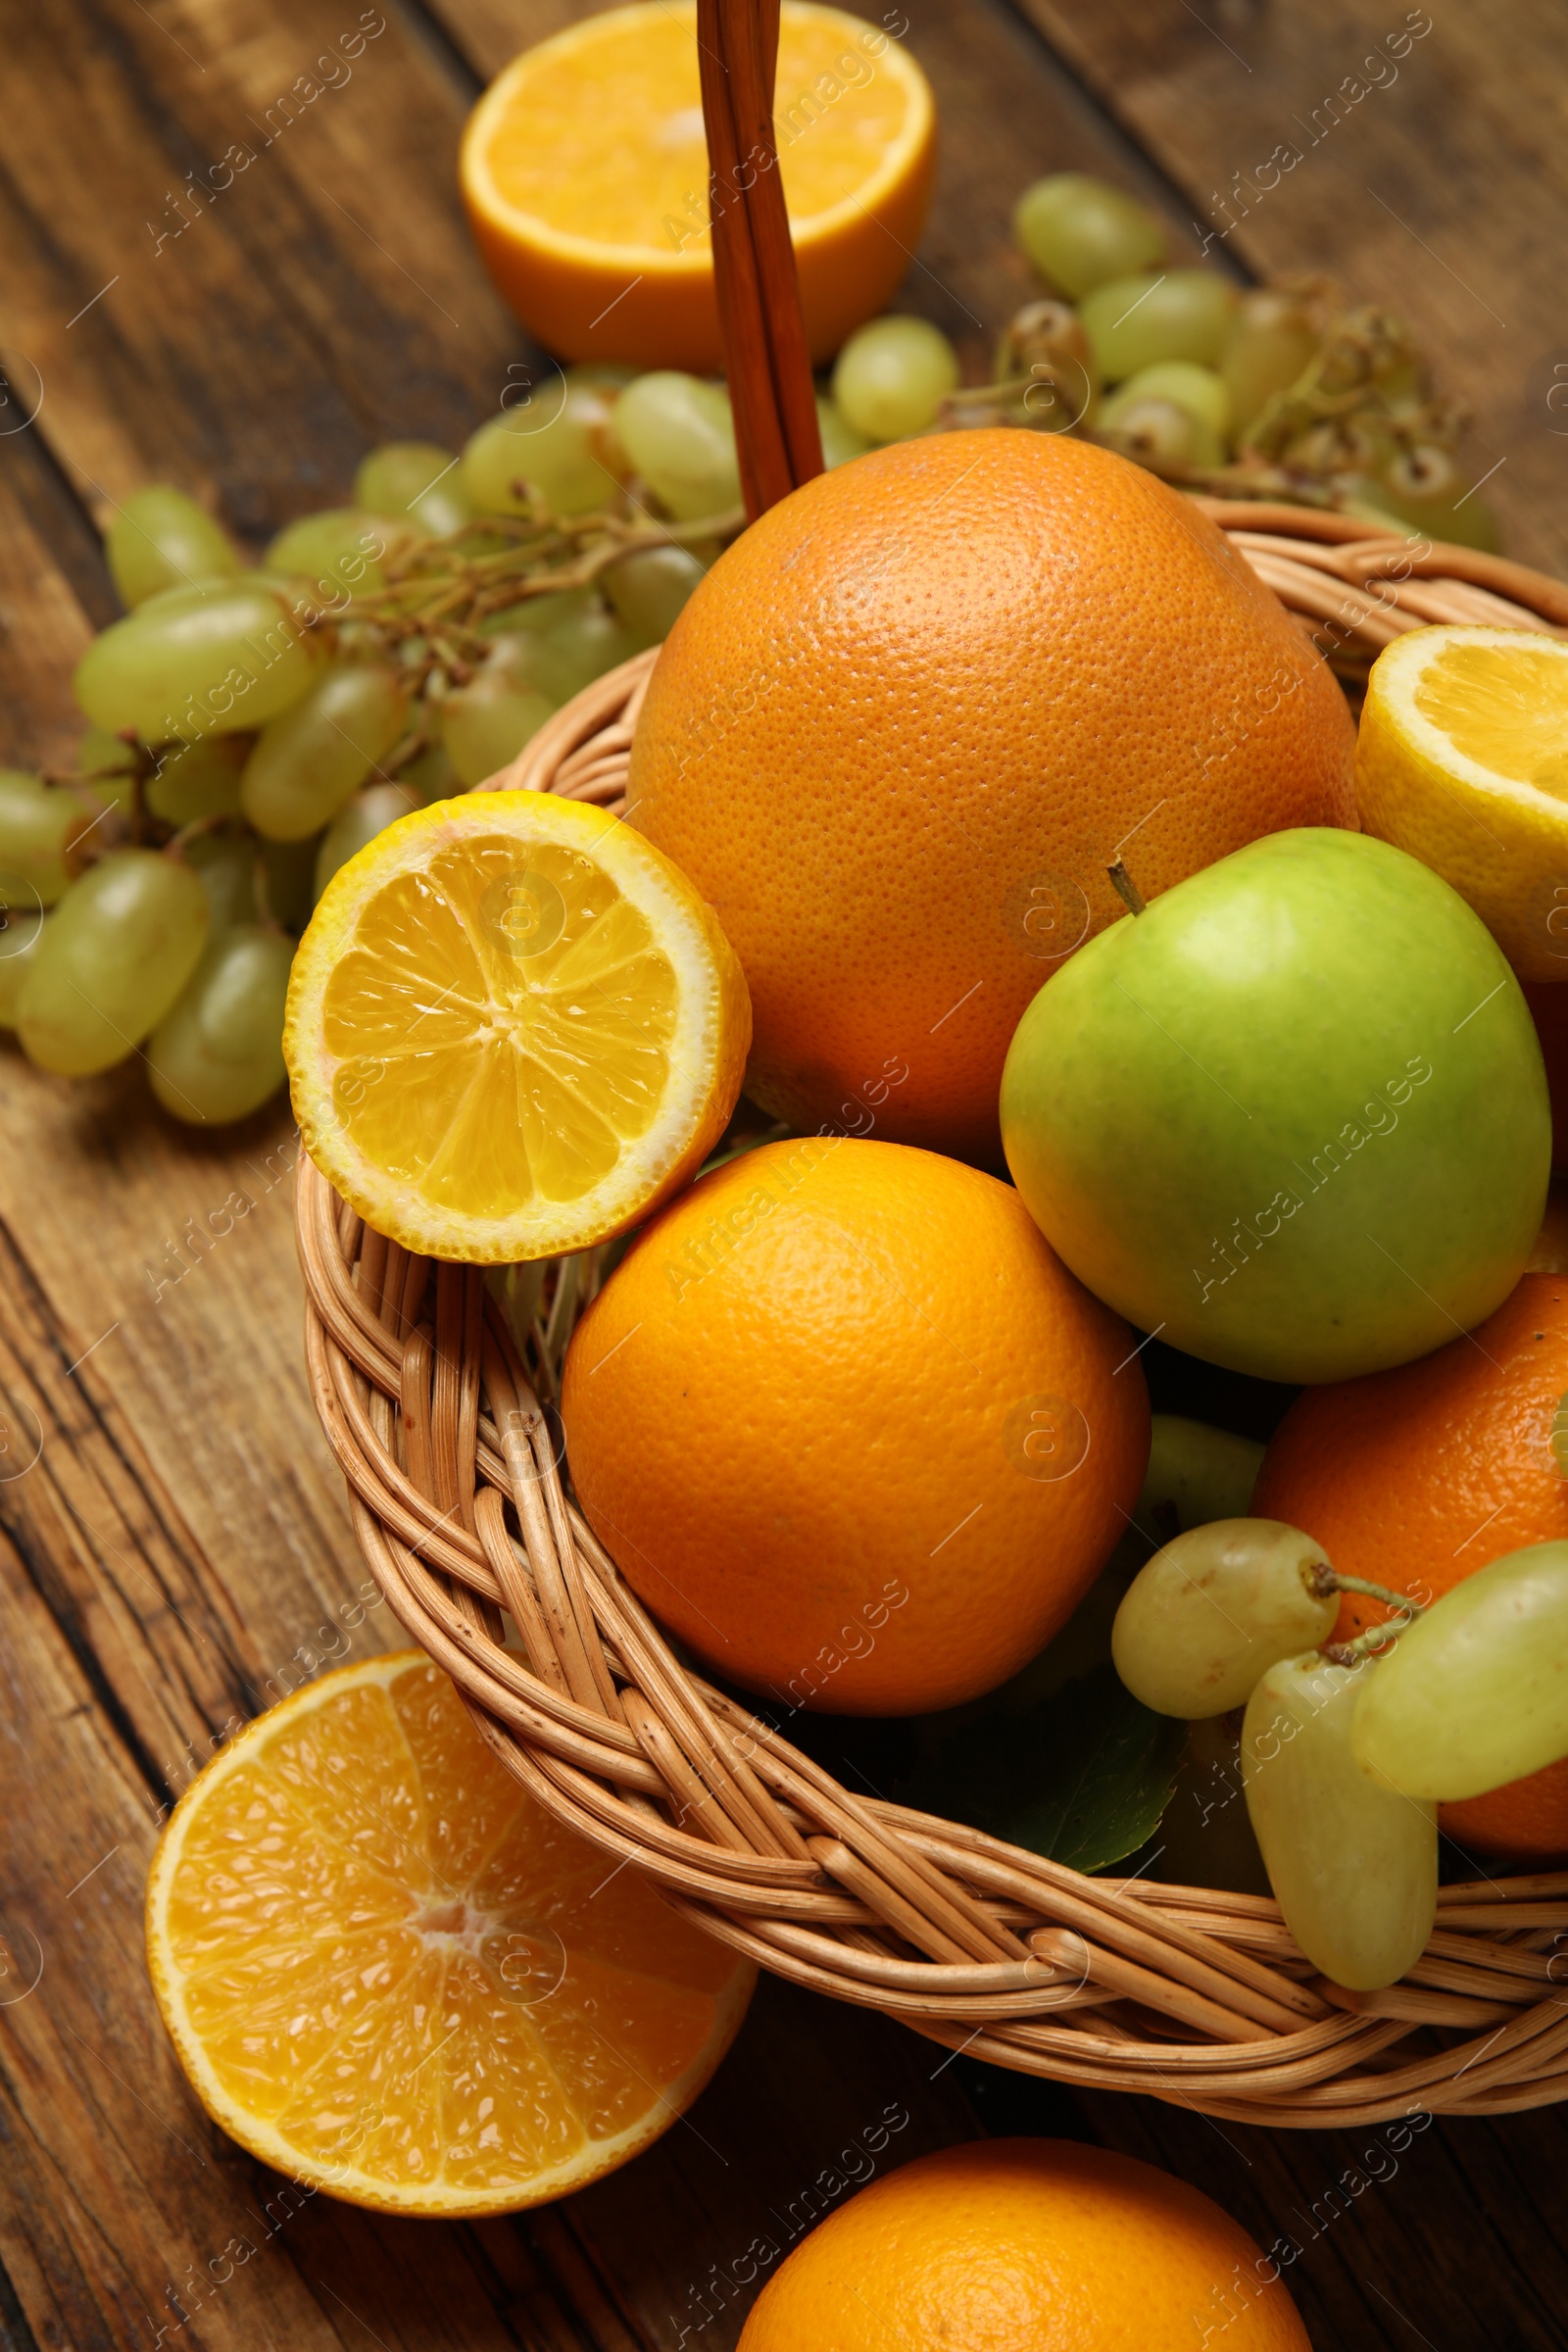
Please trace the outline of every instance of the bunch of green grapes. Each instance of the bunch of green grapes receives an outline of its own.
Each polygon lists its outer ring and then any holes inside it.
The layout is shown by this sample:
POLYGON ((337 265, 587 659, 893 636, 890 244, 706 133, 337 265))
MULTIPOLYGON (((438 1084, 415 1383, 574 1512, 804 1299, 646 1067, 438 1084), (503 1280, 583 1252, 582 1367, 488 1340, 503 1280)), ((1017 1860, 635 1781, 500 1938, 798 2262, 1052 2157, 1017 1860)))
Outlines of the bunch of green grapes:
POLYGON ((850 337, 833 369, 833 400, 846 424, 865 441, 883 444, 957 424, 1005 423, 1084 433, 1177 482, 1335 506, 1381 525, 1494 550, 1496 525, 1454 458, 1459 414, 1433 395, 1428 368, 1396 320, 1371 310, 1336 316, 1325 280, 1245 292, 1211 267, 1167 268, 1163 225, 1133 196, 1077 172, 1038 180, 1015 205, 1014 234, 1050 293, 1019 310, 999 342, 992 385, 963 388, 954 345, 923 318, 882 317, 850 337))
POLYGON ((1030 378, 1057 388, 1056 413, 1034 420, 1080 425, 1113 447, 1170 477, 1245 489, 1253 474, 1258 495, 1315 499, 1396 528, 1418 527, 1436 537, 1494 550, 1495 524, 1454 458, 1458 413, 1433 396, 1427 366, 1396 321, 1374 310, 1333 317, 1326 280, 1244 292, 1212 268, 1167 268, 1163 226, 1136 198, 1085 175, 1064 172, 1035 182, 1013 213, 1017 241, 1055 298, 1021 311, 998 353, 998 378, 1030 378))
MULTIPOLYGON (((364 460, 348 506, 303 516, 280 531, 252 569, 216 522, 177 488, 152 485, 127 499, 108 534, 107 561, 127 613, 95 639, 76 669, 75 696, 88 722, 71 775, 52 778, 0 769, 0 1019, 41 1068, 84 1078, 140 1054, 158 1100, 176 1118, 204 1126, 246 1117, 283 1083, 282 1015, 294 942, 333 872, 400 815, 489 779, 578 689, 662 637, 740 515, 741 492, 725 389, 676 372, 576 368, 542 394, 479 426, 460 456, 423 442, 385 445, 364 460)), ((823 400, 823 435, 835 463, 865 446, 823 400)))
POLYGON ((1398 1594, 1335 1572, 1312 1538, 1280 1522, 1239 1516, 1192 1528, 1161 1547, 1130 1585, 1112 1626, 1112 1658, 1126 1687, 1152 1710, 1198 1721, 1245 1708, 1239 1747, 1248 1810, 1273 1891, 1300 1950, 1336 1984, 1371 1990, 1398 1980, 1426 1947, 1436 1914, 1439 1851, 1437 1804, 1490 1792, 1568 1755, 1568 1542, 1550 1543, 1507 1555, 1467 1579, 1423 1612, 1398 1594), (1344 1646, 1331 1642, 1342 1591, 1372 1595, 1398 1610, 1397 1618, 1344 1646))

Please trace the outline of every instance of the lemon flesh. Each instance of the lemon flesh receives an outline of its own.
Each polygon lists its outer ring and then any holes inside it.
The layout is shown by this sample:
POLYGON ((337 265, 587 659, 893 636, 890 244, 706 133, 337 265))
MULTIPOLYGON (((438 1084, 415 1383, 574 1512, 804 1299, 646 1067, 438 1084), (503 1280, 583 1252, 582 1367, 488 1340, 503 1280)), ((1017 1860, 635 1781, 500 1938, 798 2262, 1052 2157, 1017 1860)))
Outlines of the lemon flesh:
POLYGON ((1355 791, 1364 829, 1411 853, 1443 876, 1481 915, 1521 978, 1568 980, 1568 642, 1531 631, 1446 625, 1408 632, 1384 651, 1373 667, 1358 738, 1355 791))
POLYGON ((743 979, 715 919, 666 858, 602 810, 537 794, 481 793, 416 812, 381 835, 332 879, 296 956, 284 1043, 303 1138, 317 1165, 376 1230, 429 1254, 500 1263, 585 1247, 636 1219, 701 1162, 721 1131, 738 1093, 751 1023, 743 979))

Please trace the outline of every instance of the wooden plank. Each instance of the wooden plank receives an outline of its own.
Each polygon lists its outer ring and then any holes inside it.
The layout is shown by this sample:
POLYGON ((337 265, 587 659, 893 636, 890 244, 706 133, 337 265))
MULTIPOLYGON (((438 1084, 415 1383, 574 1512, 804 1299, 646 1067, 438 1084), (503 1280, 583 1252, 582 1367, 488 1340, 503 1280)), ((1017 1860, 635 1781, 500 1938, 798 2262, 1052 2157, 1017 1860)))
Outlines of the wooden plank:
POLYGON ((1468 404, 1476 421, 1465 455, 1478 476, 1496 466, 1485 494, 1503 521, 1509 552, 1554 573, 1568 568, 1568 439, 1545 402, 1555 361, 1568 361, 1561 308, 1561 257, 1568 239, 1568 179, 1559 106, 1560 15, 1544 0, 1515 0, 1481 11, 1370 6, 1356 0, 1241 12, 1146 6, 1142 0, 1015 0, 1119 124, 1160 161, 1198 231, 1261 278, 1331 270, 1354 301, 1382 303, 1405 318, 1433 361, 1441 387, 1468 404))
POLYGON ((518 338, 471 251, 458 202, 453 154, 467 95, 404 17, 349 2, 329 21, 305 0, 190 0, 155 14, 121 1, 103 12, 74 0, 37 12, 12 1, 5 31, 16 88, 28 88, 28 105, 14 109, 0 187, 0 233, 10 260, 2 346, 41 376, 45 391, 37 427, 102 521, 127 490, 149 478, 173 478, 215 504, 244 539, 263 540, 296 513, 345 499, 354 466, 371 442, 395 436, 462 436, 497 404, 518 338), (85 140, 96 169, 79 170, 85 140))

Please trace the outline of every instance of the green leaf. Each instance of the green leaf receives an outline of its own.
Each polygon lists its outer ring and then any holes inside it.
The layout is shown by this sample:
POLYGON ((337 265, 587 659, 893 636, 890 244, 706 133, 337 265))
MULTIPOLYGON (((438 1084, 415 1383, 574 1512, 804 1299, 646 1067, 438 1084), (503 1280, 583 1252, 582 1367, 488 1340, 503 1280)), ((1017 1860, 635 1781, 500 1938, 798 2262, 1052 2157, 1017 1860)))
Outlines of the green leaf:
POLYGON ((967 1720, 937 1740, 899 1794, 909 1806, 965 1821, 999 1838, 1085 1872, 1101 1871, 1134 1851, 1152 1836, 1169 1802, 1185 1748, 1186 1725, 1142 1706, 1123 1686, 1111 1665, 1102 1665, 1022 1710, 967 1720))

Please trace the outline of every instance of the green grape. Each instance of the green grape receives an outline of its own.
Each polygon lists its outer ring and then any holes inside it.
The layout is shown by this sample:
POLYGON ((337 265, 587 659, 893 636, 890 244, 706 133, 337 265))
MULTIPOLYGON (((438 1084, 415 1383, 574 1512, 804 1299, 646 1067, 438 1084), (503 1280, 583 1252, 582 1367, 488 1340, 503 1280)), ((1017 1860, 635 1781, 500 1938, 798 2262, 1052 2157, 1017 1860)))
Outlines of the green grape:
POLYGON ((205 817, 237 813, 240 804, 240 779, 255 737, 248 735, 222 735, 166 748, 144 789, 147 809, 162 821, 178 828, 205 817))
POLYGON ((564 701, 639 651, 637 639, 596 595, 588 604, 560 621, 544 635, 555 666, 553 674, 560 682, 560 698, 564 701))
POLYGON ((88 725, 77 743, 74 762, 76 773, 86 791, 98 800, 128 813, 134 808, 139 758, 137 747, 101 728, 88 725))
POLYGON ((1276 1661, 1318 1645, 1329 1637, 1338 1613, 1338 1592, 1319 1590, 1318 1575, 1328 1567, 1321 1547, 1310 1538, 1281 1522, 1240 1516, 1207 1523, 1173 1538, 1140 1571, 1120 1604, 1112 1631, 1112 1657, 1122 1681, 1138 1699, 1155 1711, 1193 1721, 1244 1706, 1260 1675, 1276 1661))
POLYGON ((620 396, 613 416, 614 435, 631 467, 673 516, 681 520, 719 515, 741 505, 742 498, 730 403, 725 388, 677 371, 658 370, 639 376, 620 396))
POLYGON ((86 832, 93 819, 81 801, 70 792, 45 785, 37 775, 0 767, 0 906, 51 906, 63 896, 72 878, 71 845, 86 832))
POLYGON ((1568 1756, 1568 1541, 1558 1540, 1507 1553, 1455 1585, 1400 1635, 1361 1699, 1351 1739, 1355 1760, 1371 1779, 1413 1797, 1452 1801, 1487 1793, 1568 1756))
POLYGON ((318 846, 316 836, 299 841, 271 841, 262 837, 255 845, 261 868, 263 914, 292 933, 302 933, 314 908, 314 877, 318 846))
POLYGON ((1230 394, 1221 376, 1213 369, 1186 361, 1167 361, 1141 369, 1105 400, 1100 420, 1106 425, 1117 409, 1142 397, 1168 401, 1185 411, 1214 438, 1216 447, 1228 430, 1230 421, 1230 394))
POLYGON ((1172 1535, 1214 1520, 1246 1517, 1266 1448, 1259 1443, 1183 1416, 1155 1412, 1152 1417, 1150 1459, 1133 1523, 1156 1546, 1168 1541, 1172 1535))
POLYGON ((51 918, 39 907, 0 907, 0 1029, 14 1029, 22 986, 51 918))
POLYGON ((116 588, 127 609, 134 609, 159 592, 239 573, 242 562, 221 528, 194 500, 171 485, 151 485, 131 494, 118 510, 107 535, 105 554, 116 588))
POLYGON ((511 408, 479 427, 465 447, 460 476, 465 494, 476 514, 520 514, 529 512, 529 491, 537 492, 552 514, 572 515, 606 508, 621 485, 609 461, 615 451, 609 429, 621 386, 605 370, 573 368, 519 406, 511 408))
POLYGON ((924 318, 888 316, 871 320, 851 336, 840 352, 832 377, 833 401, 851 427, 870 441, 883 444, 918 434, 935 421, 942 400, 957 387, 960 372, 956 352, 942 331, 924 318))
POLYGON ((264 1103, 284 1080, 282 1030, 293 945, 280 932, 261 924, 243 923, 225 929, 214 937, 187 986, 148 1040, 146 1054, 153 1091, 160 1103, 175 1117, 191 1124, 223 1124, 244 1117, 264 1103))
POLYGON ((461 483, 460 461, 450 452, 430 443, 399 442, 376 447, 361 464, 354 478, 355 505, 372 515, 409 516, 427 537, 442 537, 460 528, 472 517, 473 511, 461 483))
POLYGON ((1396 1982, 1423 1952, 1434 1925, 1439 1879, 1436 1806, 1375 1787, 1355 1763, 1350 1731, 1367 1687, 1385 1670, 1365 1657, 1347 1668, 1310 1653, 1271 1665, 1252 1691, 1243 1723, 1242 1765, 1250 1817, 1286 1925, 1307 1958, 1331 1981, 1353 1989, 1373 1990, 1396 1982))
POLYGON ((503 646, 500 659, 493 659, 465 685, 450 692, 439 705, 442 738, 462 786, 471 788, 486 782, 514 760, 558 706, 555 699, 518 672, 503 646))
POLYGON ((1026 189, 1013 210, 1014 236, 1029 260, 1050 283, 1076 302, 1107 282, 1154 268, 1164 257, 1167 242, 1159 221, 1136 199, 1086 174, 1067 172, 1043 177, 1026 189))
POLYGON ((79 706, 94 724, 112 732, 129 728, 143 743, 189 742, 206 735, 258 727, 298 702, 318 670, 319 649, 306 634, 287 595, 264 576, 250 575, 206 587, 162 593, 100 634, 89 647, 74 671, 74 692, 79 706))
POLYGON ((321 597, 338 603, 345 597, 368 594, 386 584, 381 559, 409 535, 408 526, 346 507, 306 515, 287 525, 270 544, 265 561, 269 571, 309 581, 321 597))
POLYGON ((570 698, 582 681, 576 662, 554 630, 521 629, 497 635, 484 668, 492 672, 504 672, 512 685, 535 689, 555 708, 570 698))
POLYGON ((1238 437, 1244 436, 1271 399, 1297 382, 1319 350, 1319 338, 1302 307, 1291 295, 1274 289, 1262 288, 1244 292, 1220 355, 1219 369, 1229 391, 1233 424, 1238 437))
POLYGON ((208 902, 198 876, 179 859, 138 848, 118 850, 88 869, 63 898, 30 963, 17 1005, 17 1028, 24 1050, 36 1064, 65 1076, 86 1076, 108 1068, 128 1056, 178 997, 201 957, 209 928, 208 902))
POLYGON ((1083 303, 1080 317, 1102 374, 1108 383, 1116 383, 1158 362, 1183 359, 1206 367, 1216 366, 1238 306, 1237 289, 1212 271, 1190 268, 1160 274, 1125 275, 1096 289, 1083 303))
POLYGON ((402 734, 409 706, 404 689, 390 669, 374 664, 337 663, 325 670, 300 703, 262 730, 244 768, 241 789, 242 811, 258 832, 274 841, 302 840, 320 831, 402 734))
POLYGON ((602 602, 596 587, 587 586, 569 590, 550 591, 526 599, 485 618, 478 624, 480 634, 508 638, 521 632, 551 634, 563 623, 602 610, 602 602))
POLYGON ((873 444, 850 424, 834 400, 817 393, 816 406, 825 468, 830 470, 859 455, 865 454, 873 444))
POLYGON ((620 560, 601 575, 601 586, 612 610, 639 650, 662 642, 708 568, 683 547, 667 546, 638 550, 620 560))
POLYGON ((208 902, 211 937, 233 924, 259 920, 261 908, 258 893, 258 843, 248 831, 227 827, 195 835, 184 847, 185 859, 200 880, 208 902))
POLYGON ((1379 469, 1376 502, 1399 521, 1410 525, 1433 537, 1488 553, 1498 553, 1499 541, 1494 517, 1478 496, 1449 452, 1438 445, 1419 445, 1396 451, 1379 469))
POLYGON ((357 793, 338 813, 322 837, 317 855, 314 881, 318 900, 334 874, 391 823, 424 805, 418 791, 404 782, 387 782, 368 786, 357 793))
POLYGON ((1123 403, 1114 394, 1102 407, 1095 425, 1106 443, 1122 455, 1156 472, 1213 468, 1223 464, 1224 452, 1217 435, 1189 410, 1168 399, 1145 396, 1123 403))
POLYGON ((457 795, 463 788, 445 745, 438 740, 428 744, 411 759, 399 765, 396 771, 396 781, 413 792, 420 805, 428 806, 437 801, 457 795))

